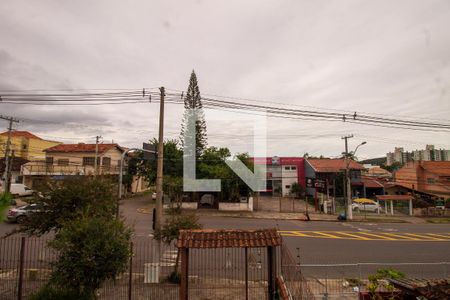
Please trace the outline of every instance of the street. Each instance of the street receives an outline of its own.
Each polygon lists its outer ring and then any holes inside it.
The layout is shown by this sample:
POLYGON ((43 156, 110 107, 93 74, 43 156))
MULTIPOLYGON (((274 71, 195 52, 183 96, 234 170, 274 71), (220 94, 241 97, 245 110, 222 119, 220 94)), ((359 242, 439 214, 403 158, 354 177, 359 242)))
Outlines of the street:
MULTIPOLYGON (((277 228, 283 236, 285 242, 295 257, 300 256, 301 264, 339 264, 362 263, 427 263, 450 262, 450 224, 422 224, 388 223, 324 222, 315 221, 311 222, 288 220, 254 219, 249 218, 215 217, 199 217, 204 228, 223 229, 248 229, 277 228)), ((151 234, 151 214, 138 212, 139 209, 149 204, 145 196, 122 201, 121 212, 129 225, 133 226, 137 238, 151 234)), ((16 224, 1 223, 0 229, 1 236, 17 227, 16 224)))

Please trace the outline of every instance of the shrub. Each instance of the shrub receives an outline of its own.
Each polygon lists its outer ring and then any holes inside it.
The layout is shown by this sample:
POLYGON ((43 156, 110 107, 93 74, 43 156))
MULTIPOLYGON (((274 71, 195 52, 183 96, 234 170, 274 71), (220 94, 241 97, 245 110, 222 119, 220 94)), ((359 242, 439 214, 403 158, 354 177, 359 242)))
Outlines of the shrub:
POLYGON ((36 292, 29 297, 29 300, 90 300, 94 298, 86 295, 80 295, 76 290, 58 287, 54 285, 48 284, 41 288, 36 292))
POLYGON ((94 293, 106 279, 113 279, 118 275, 126 270, 130 253, 130 244, 131 230, 124 225, 122 221, 111 218, 105 218, 84 216, 76 220, 72 220, 68 223, 64 224, 63 228, 49 244, 53 248, 58 251, 59 255, 58 260, 53 264, 54 270, 51 277, 51 282, 57 285, 74 290, 80 295, 94 296, 94 293))

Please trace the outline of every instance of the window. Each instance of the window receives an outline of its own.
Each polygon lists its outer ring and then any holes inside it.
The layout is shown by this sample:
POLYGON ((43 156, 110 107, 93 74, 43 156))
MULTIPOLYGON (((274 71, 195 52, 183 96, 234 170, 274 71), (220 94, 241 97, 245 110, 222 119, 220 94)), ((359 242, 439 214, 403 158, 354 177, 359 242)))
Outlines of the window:
POLYGON ((286 190, 287 189, 290 189, 291 186, 289 185, 285 185, 286 190))
POLYGON ((53 165, 53 157, 46 157, 46 165, 53 165))
POLYGON ((296 166, 291 166, 291 170, 296 170, 296 166))
POLYGON ((110 167, 111 165, 111 158, 109 157, 106 157, 102 158, 102 165, 106 167, 110 167))
POLYGON ((290 166, 285 166, 285 170, 290 170, 290 166))
POLYGON ((25 143, 23 146, 22 144, 22 149, 25 150, 27 149, 27 145, 25 143))
POLYGON ((57 162, 58 165, 61 166, 68 166, 69 164, 69 159, 58 159, 57 162))
POLYGON ((430 184, 435 184, 435 179, 433 178, 427 178, 427 183, 430 184))
POLYGON ((95 158, 93 157, 83 157, 83 166, 94 166, 95 162, 95 158))

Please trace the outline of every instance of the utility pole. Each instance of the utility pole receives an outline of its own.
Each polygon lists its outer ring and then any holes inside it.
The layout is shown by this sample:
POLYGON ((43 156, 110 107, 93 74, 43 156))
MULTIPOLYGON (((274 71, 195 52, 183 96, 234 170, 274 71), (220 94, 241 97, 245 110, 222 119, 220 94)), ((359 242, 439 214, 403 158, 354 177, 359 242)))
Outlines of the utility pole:
POLYGON ((98 175, 98 149, 99 139, 103 137, 100 136, 96 136, 96 141, 95 152, 94 169, 94 174, 95 176, 98 175))
POLYGON ((10 173, 10 157, 9 153, 10 151, 11 141, 12 127, 14 122, 17 123, 20 121, 12 117, 9 117, 0 115, 0 119, 3 119, 9 122, 8 129, 8 136, 5 151, 5 170, 3 175, 4 179, 5 186, 4 189, 6 193, 10 193, 10 183, 11 185, 10 178, 11 178, 10 173))
POLYGON ((157 167, 156 190, 156 211, 155 229, 157 230, 161 229, 162 222, 163 208, 163 156, 164 144, 163 146, 164 140, 164 106, 165 88, 161 86, 160 91, 160 105, 159 128, 158 146, 157 153, 157 167))
POLYGON ((348 135, 341 138, 345 140, 345 150, 344 154, 345 158, 345 180, 346 184, 345 185, 346 195, 345 199, 346 209, 346 219, 348 220, 352 220, 353 218, 352 212, 351 187, 351 182, 349 168, 350 160, 349 162, 348 141, 349 138, 353 138, 353 135, 348 135))

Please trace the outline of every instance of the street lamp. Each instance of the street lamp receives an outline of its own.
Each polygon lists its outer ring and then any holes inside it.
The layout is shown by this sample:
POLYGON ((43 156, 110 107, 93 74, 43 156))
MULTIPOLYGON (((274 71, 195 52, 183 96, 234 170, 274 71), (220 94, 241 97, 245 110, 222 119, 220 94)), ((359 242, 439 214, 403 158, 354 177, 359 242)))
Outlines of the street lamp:
POLYGON ((357 146, 353 152, 347 153, 346 154, 345 159, 346 157, 346 179, 347 201, 347 211, 346 218, 350 220, 354 219, 353 218, 352 209, 352 202, 351 185, 351 181, 349 169, 350 162, 349 158, 349 154, 351 153, 354 157, 359 147, 363 145, 367 144, 366 140, 357 146))

